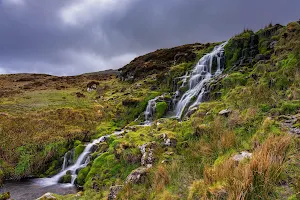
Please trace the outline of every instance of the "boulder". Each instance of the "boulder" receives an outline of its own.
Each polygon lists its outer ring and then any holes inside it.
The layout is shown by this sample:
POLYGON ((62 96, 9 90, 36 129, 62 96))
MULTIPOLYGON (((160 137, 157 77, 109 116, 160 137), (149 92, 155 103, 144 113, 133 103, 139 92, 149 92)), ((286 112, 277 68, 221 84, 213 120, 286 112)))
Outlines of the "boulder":
POLYGON ((146 180, 148 173, 149 168, 145 167, 140 167, 136 169, 131 172, 127 177, 125 183, 130 183, 137 184, 144 183, 146 180))
POLYGON ((93 81, 92 81, 88 83, 87 86, 87 91, 90 92, 97 89, 97 86, 99 86, 99 82, 93 81))
POLYGON ((71 171, 67 171, 66 174, 65 176, 64 174, 64 176, 60 178, 59 183, 71 183, 72 179, 71 171))
POLYGON ((110 192, 108 196, 108 200, 112 200, 116 199, 118 194, 122 189, 124 186, 122 185, 118 185, 114 186, 111 186, 110 188, 110 192))
POLYGON ((186 115, 187 117, 191 117, 191 115, 195 113, 198 109, 197 107, 191 107, 193 108, 189 109, 186 115))
POLYGON ((244 151, 240 153, 233 156, 233 160, 239 162, 247 158, 250 158, 248 159, 252 158, 252 153, 246 152, 248 151, 244 151))
POLYGON ((221 111, 220 110, 219 115, 220 115, 228 117, 231 112, 232 114, 232 111, 228 109, 226 109, 221 111))
POLYGON ((36 200, 56 200, 57 198, 52 195, 54 194, 50 193, 47 193, 45 194, 36 200))

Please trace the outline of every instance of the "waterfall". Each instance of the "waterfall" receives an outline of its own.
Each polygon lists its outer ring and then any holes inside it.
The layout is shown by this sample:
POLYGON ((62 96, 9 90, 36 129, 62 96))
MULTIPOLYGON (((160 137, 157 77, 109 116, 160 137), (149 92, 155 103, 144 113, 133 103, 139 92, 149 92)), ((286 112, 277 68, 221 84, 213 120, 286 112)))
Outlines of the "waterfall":
MULTIPOLYGON (((176 105, 175 109, 176 117, 181 118, 185 112, 191 108, 199 105, 202 101, 203 96, 205 92, 205 84, 211 80, 212 78, 221 74, 224 68, 224 64, 222 63, 222 59, 224 59, 224 46, 228 43, 227 42, 215 47, 211 53, 207 54, 201 58, 197 64, 191 72, 189 82, 189 90, 184 93, 179 101, 176 105), (213 62, 215 58, 217 67, 215 71, 213 71, 213 62)), ((179 91, 175 93, 178 95, 179 91)))
POLYGON ((64 171, 67 166, 67 159, 68 151, 64 156, 63 164, 62 167, 62 171, 64 171))
POLYGON ((150 124, 153 119, 155 113, 157 100, 159 100, 159 99, 164 97, 164 95, 160 95, 162 96, 158 96, 153 99, 149 100, 148 103, 148 104, 144 113, 145 117, 145 121, 144 124, 150 124))
POLYGON ((71 180, 71 184, 74 185, 75 179, 76 181, 78 169, 81 169, 87 166, 90 161, 90 154, 93 153, 93 149, 94 145, 98 144, 105 141, 105 140, 113 135, 119 135, 123 133, 125 131, 121 130, 123 131, 115 131, 113 134, 104 136, 101 137, 92 141, 91 143, 87 144, 84 150, 79 156, 75 163, 69 166, 67 166, 68 161, 68 157, 65 153, 63 167, 61 171, 61 172, 50 178, 46 178, 38 180, 39 184, 46 186, 57 184, 62 177, 65 176, 68 171, 70 171, 72 179, 71 180))

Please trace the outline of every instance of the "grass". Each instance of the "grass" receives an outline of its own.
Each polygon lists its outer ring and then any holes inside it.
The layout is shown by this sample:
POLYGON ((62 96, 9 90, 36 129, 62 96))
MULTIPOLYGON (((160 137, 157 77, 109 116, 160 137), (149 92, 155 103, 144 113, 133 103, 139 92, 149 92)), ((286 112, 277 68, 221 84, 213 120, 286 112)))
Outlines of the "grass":
MULTIPOLYGON (((281 127, 280 115, 294 115, 299 113, 300 79, 298 48, 299 43, 300 25, 294 23, 274 31, 271 25, 257 33, 247 30, 231 39, 226 47, 227 76, 220 79, 212 93, 221 91, 220 98, 203 103, 191 117, 182 121, 162 118, 168 106, 165 102, 158 102, 156 110, 156 120, 153 125, 146 127, 139 126, 131 127, 143 121, 143 113, 149 100, 165 92, 172 91, 176 77, 183 75, 197 62, 189 62, 170 67, 170 71, 162 74, 158 72, 132 83, 122 82, 115 78, 108 79, 99 83, 100 90, 89 93, 85 92, 84 87, 77 85, 64 90, 47 90, 32 91, 1 98, 0 135, 6 140, 0 140, 0 177, 2 169, 4 176, 20 178, 37 171, 43 171, 41 175, 54 174, 61 165, 61 157, 69 150, 75 147, 75 158, 84 150, 83 142, 107 134, 125 127, 125 134, 120 137, 113 136, 99 145, 88 166, 79 172, 77 183, 84 186, 84 195, 75 199, 107 199, 110 185, 125 185, 119 195, 119 199, 193 199, 297 199, 299 195, 299 139, 286 134, 286 130, 281 127), (153 154, 155 162, 144 182, 139 184, 125 184, 126 176, 140 166, 141 155, 139 146, 150 142, 155 142, 153 154), (270 59, 260 62, 250 62, 230 71, 229 68, 244 56, 247 60, 251 55, 249 48, 253 38, 257 54, 270 55, 270 59), (252 157, 239 162, 232 160, 233 156, 242 151, 252 152, 252 157), (165 146, 163 136, 176 140, 176 146, 165 146), (228 116, 220 116, 219 111, 230 108, 231 112, 228 116), (269 49, 270 40, 278 41, 274 49, 269 49), (82 93, 85 97, 77 98, 76 92, 82 93), (153 92, 153 84, 156 88, 153 92)), ((215 44, 193 51, 199 56, 212 49, 215 44)), ((74 195, 58 196, 58 199, 74 199, 74 195)), ((293 125, 299 127, 299 121, 293 125)))

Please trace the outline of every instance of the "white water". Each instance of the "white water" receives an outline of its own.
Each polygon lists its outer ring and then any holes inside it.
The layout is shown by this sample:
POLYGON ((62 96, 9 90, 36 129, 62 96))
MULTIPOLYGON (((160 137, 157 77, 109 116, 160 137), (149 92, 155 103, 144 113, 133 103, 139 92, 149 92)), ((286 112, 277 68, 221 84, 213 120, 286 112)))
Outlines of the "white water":
POLYGON ((215 47, 211 53, 207 54, 201 58, 191 73, 189 83, 189 90, 184 93, 180 100, 177 104, 175 108, 176 117, 179 118, 183 117, 184 112, 188 110, 193 107, 198 106, 202 101, 203 95, 205 92, 205 84, 211 80, 212 78, 221 74, 223 70, 223 66, 221 66, 221 60, 224 56, 224 46, 228 43, 227 42, 215 47), (217 60, 217 69, 213 74, 212 70, 213 60, 215 57, 217 60), (194 102, 191 106, 191 104, 194 100, 194 102))
POLYGON ((162 96, 158 96, 153 99, 149 100, 148 103, 147 108, 146 106, 146 111, 144 113, 145 117, 145 121, 144 124, 151 124, 151 123, 153 119, 156 108, 157 101, 158 99, 163 97, 165 95, 160 95, 162 96))
MULTIPOLYGON (((74 183, 77 177, 76 171, 79 169, 86 167, 90 160, 89 155, 94 152, 92 152, 92 150, 93 146, 97 144, 105 141, 105 140, 113 135, 119 135, 123 133, 125 131, 121 130, 123 131, 117 131, 110 135, 103 136, 95 140, 88 144, 87 145, 74 164, 70 166, 66 167, 66 164, 63 164, 63 168, 61 172, 54 176, 50 178, 44 178, 35 180, 41 185, 46 186, 48 186, 58 184, 59 180, 69 171, 70 171, 72 176, 71 185, 74 185, 74 183)), ((64 163, 67 162, 65 156, 64 159, 64 163)), ((66 186, 67 186, 71 184, 66 184, 66 186)))

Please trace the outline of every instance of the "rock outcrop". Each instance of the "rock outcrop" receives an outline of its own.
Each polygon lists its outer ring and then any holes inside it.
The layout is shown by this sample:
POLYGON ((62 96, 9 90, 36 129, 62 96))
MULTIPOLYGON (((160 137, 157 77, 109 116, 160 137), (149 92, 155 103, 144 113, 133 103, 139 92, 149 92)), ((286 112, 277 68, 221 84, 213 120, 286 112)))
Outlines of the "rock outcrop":
POLYGON ((155 142, 151 142, 153 143, 147 143, 139 147, 140 150, 142 154, 141 163, 142 166, 145 166, 149 168, 152 167, 153 164, 155 160, 154 155, 154 150, 156 147, 157 146, 155 142))
POLYGON ((112 200, 116 199, 118 194, 122 189, 124 186, 122 185, 118 185, 114 186, 111 186, 110 188, 110 192, 108 196, 108 200, 112 200))
POLYGON ((136 169, 131 172, 127 177, 125 182, 126 184, 130 183, 137 184, 144 183, 146 181, 149 169, 150 168, 144 167, 140 167, 136 169))
POLYGON ((243 160, 248 158, 248 159, 252 158, 252 153, 250 153, 246 151, 242 151, 242 152, 233 156, 233 160, 239 162, 243 160))

